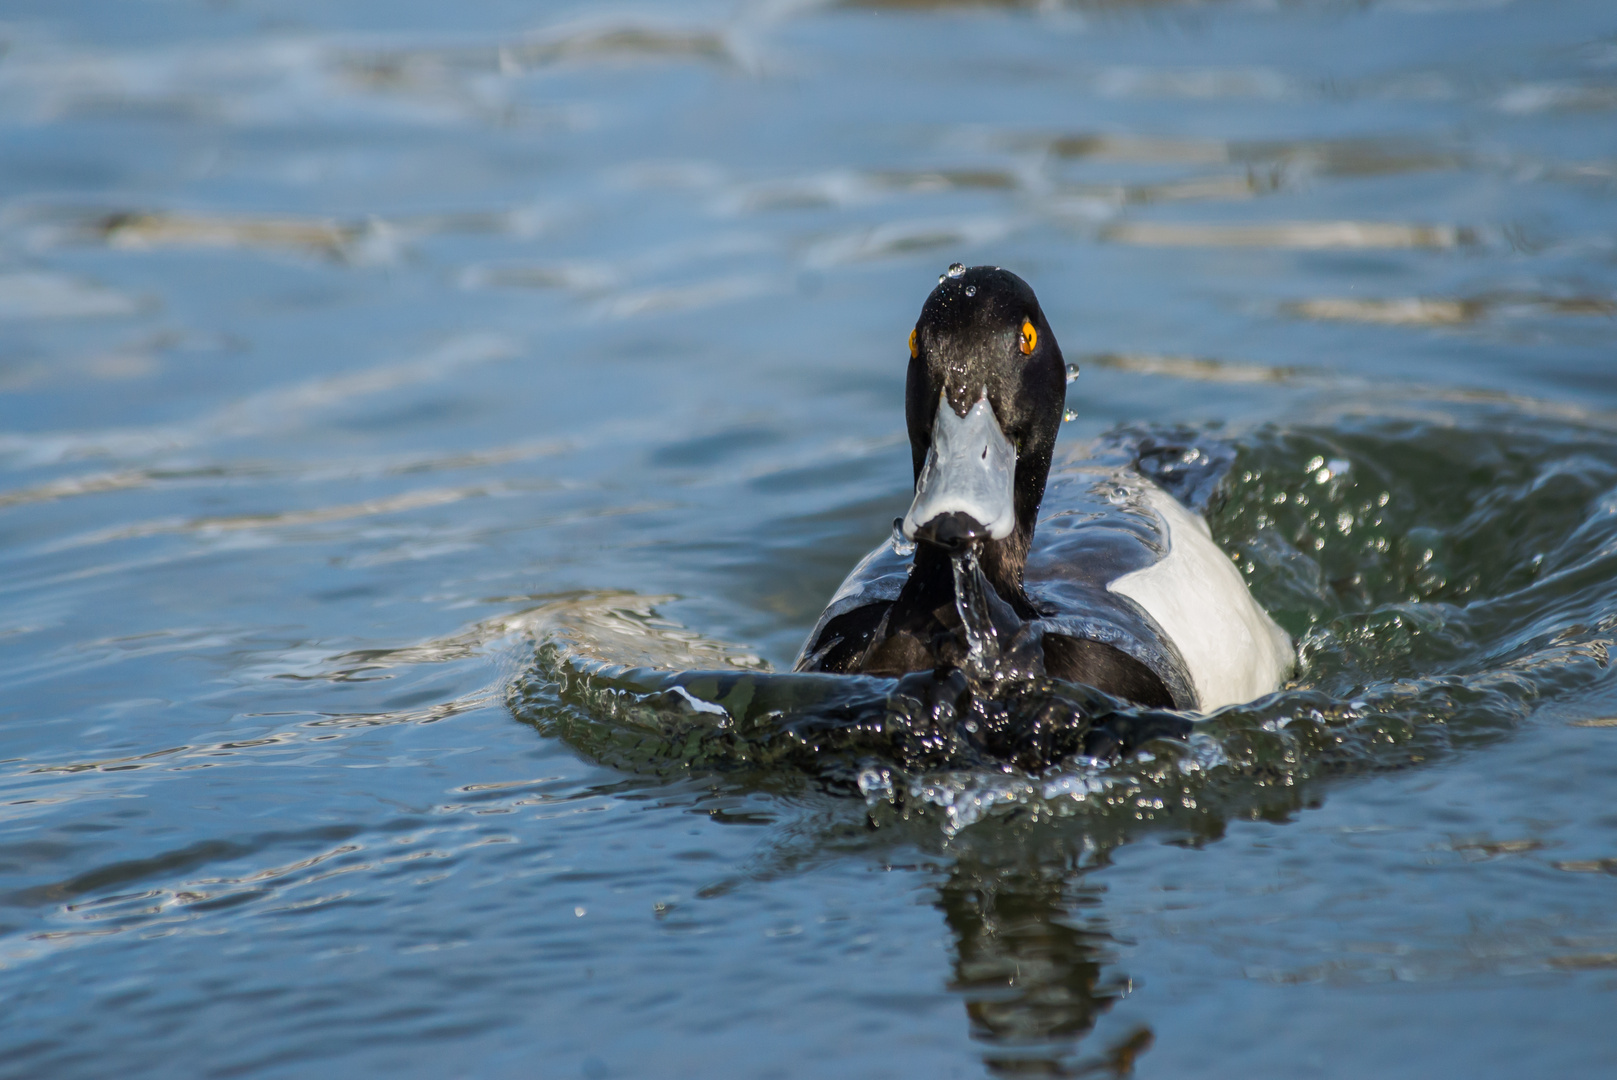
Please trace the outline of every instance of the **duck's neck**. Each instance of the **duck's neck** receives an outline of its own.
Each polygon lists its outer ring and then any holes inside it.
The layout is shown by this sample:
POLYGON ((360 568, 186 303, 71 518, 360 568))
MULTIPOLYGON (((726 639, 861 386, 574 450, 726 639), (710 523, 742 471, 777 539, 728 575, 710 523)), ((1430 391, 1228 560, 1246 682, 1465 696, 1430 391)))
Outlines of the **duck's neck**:
MULTIPOLYGON (((978 562, 984 577, 999 596, 1023 618, 1036 618, 1038 614, 1025 594, 1023 577, 1032 531, 1019 528, 1003 541, 987 541, 978 552, 978 562)), ((953 556, 941 548, 922 543, 918 545, 910 575, 897 606, 917 613, 934 611, 955 602, 955 580, 953 556)))

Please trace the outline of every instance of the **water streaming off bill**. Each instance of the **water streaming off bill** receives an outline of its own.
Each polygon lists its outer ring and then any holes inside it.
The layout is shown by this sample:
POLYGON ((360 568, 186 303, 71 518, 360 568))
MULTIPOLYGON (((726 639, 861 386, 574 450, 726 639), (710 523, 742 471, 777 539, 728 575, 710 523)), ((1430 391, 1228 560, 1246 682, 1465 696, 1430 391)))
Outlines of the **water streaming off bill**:
POLYGON ((1617 791, 1617 377, 1617 15, 1602 0, 1318 2, 420 4, 17 0, 0 13, 0 1038, 0 1076, 820 1076, 1598 1076, 1616 1059, 1617 791), (1211 455, 1233 463, 1207 502, 1214 535, 1302 648, 1299 682, 1121 764, 1025 772, 915 746, 883 720, 880 681, 782 675, 837 583, 908 505, 911 467, 902 414, 906 335, 936 275, 952 262, 1004 264, 1030 280, 1076 369, 1047 513, 1084 478, 1084 456, 1146 445, 1159 473, 1211 455))

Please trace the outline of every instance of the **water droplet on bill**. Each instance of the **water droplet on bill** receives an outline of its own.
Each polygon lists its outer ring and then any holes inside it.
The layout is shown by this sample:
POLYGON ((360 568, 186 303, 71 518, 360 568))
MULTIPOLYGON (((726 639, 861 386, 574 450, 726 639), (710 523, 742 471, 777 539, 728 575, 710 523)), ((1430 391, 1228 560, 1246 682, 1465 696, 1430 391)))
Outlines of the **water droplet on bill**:
POLYGON ((895 553, 901 556, 908 556, 913 554, 916 547, 915 542, 907 538, 902 531, 902 518, 895 518, 893 522, 892 539, 892 545, 895 553))

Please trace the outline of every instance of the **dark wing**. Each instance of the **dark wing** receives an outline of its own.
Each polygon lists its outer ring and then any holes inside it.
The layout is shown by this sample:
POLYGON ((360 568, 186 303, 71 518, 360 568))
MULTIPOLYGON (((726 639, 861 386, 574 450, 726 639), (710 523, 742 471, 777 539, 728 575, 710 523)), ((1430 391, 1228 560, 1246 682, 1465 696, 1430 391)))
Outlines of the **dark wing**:
POLYGON ((1042 638, 1045 672, 1052 677, 1092 686, 1118 698, 1150 708, 1174 709, 1177 704, 1164 681, 1146 664, 1115 647, 1096 641, 1046 632, 1042 638))
POLYGON ((1041 613, 1050 674, 1096 686, 1145 705, 1195 709, 1197 697, 1186 663, 1156 621, 1132 600, 1107 588, 1121 576, 1154 565, 1166 553, 1161 521, 1153 510, 1136 505, 1141 478, 1125 469, 1081 469, 1051 477, 1046 503, 1062 508, 1039 523, 1028 559, 1024 586, 1041 613))
POLYGON ((806 640, 793 666, 797 672, 850 672, 864 654, 892 603, 898 597, 908 577, 912 556, 899 554, 889 539, 870 553, 853 569, 837 591, 806 640))
POLYGON ((846 674, 859 672, 873 639, 884 623, 891 606, 891 602, 878 602, 852 609, 827 621, 818 636, 805 645, 804 653, 793 667, 795 671, 846 674))

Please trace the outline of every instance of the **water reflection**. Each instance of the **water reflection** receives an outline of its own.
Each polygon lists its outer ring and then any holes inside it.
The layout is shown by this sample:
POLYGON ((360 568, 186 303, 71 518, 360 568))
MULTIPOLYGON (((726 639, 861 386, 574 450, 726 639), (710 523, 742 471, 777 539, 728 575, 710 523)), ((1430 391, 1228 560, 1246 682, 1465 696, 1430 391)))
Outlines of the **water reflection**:
POLYGON ((1101 233, 1102 240, 1139 246, 1170 247, 1247 247, 1307 250, 1398 249, 1442 249, 1478 243, 1477 230, 1455 226, 1358 221, 1323 221, 1319 222, 1281 222, 1247 225, 1150 222, 1127 222, 1107 227, 1101 233))
POLYGON ((1551 296, 1542 294, 1501 292, 1496 294, 1462 298, 1425 298, 1421 297, 1375 298, 1333 297, 1309 299, 1281 305, 1281 311, 1299 318, 1321 321, 1359 322, 1392 326, 1441 326, 1458 325, 1496 317, 1576 316, 1609 317, 1617 312, 1617 301, 1594 295, 1551 296))
MULTIPOLYGON (((998 859, 986 851, 970 851, 956 862, 936 901, 956 942, 951 989, 963 998, 972 1036, 988 1046, 983 1060, 997 1076, 1072 1076, 1102 1071, 1127 1072, 1127 1063, 1110 1054, 1104 1061, 1076 1062, 1077 1048, 1094 1027, 1098 1018, 1129 990, 1128 978, 1108 968, 1111 939, 1094 914, 1100 893, 1069 860, 1029 851, 998 859)), ((1137 1054, 1150 1038, 1124 1040, 1137 1054)))

